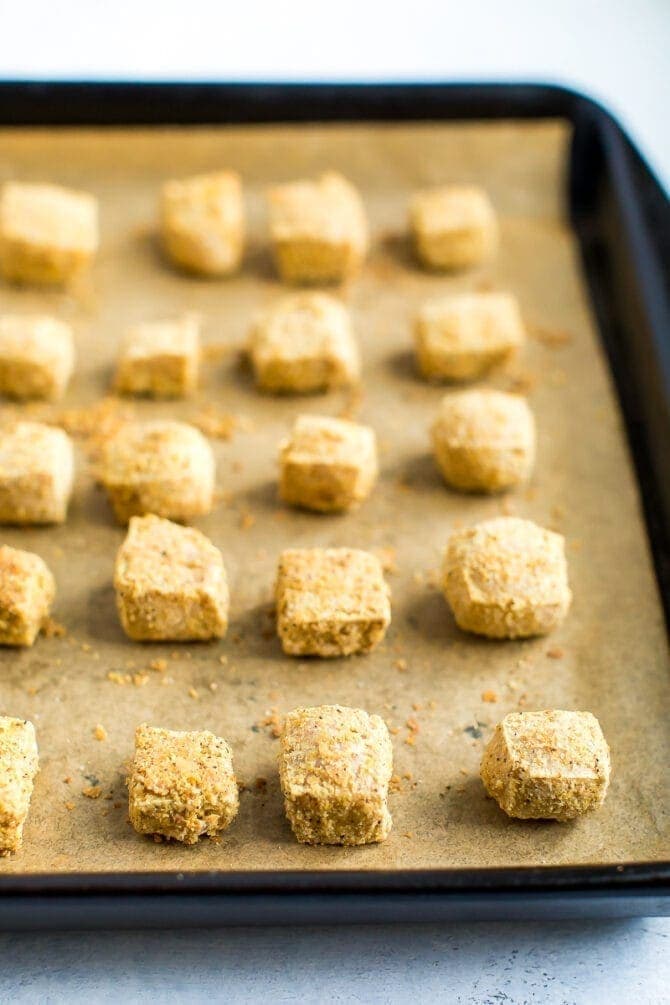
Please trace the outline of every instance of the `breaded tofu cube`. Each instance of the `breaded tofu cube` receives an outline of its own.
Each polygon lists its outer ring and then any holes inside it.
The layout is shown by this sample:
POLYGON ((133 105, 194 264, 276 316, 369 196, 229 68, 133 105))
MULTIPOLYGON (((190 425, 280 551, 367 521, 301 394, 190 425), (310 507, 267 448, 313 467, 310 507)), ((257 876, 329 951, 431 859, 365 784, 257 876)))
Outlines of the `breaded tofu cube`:
POLYGON ((127 635, 136 641, 159 640, 204 640, 223 637, 227 631, 229 596, 226 573, 221 553, 204 534, 194 528, 184 527, 153 515, 130 518, 127 536, 117 554, 114 579, 117 607, 123 628, 127 635))
POLYGON ((34 726, 31 722, 22 719, 5 716, 0 716, 0 856, 10 854, 19 850, 22 845, 23 831, 29 809, 34 780, 38 770, 38 751, 34 726))
POLYGON ((145 395, 157 398, 177 398, 187 396, 197 388, 200 359, 200 347, 199 324, 193 316, 186 316, 179 319, 140 323, 130 328, 123 339, 118 360, 115 387, 119 393, 131 395, 145 395))
POLYGON ((392 821, 387 804, 389 783, 392 775, 393 752, 388 728, 383 720, 362 710, 334 704, 316 707, 295 709, 287 715, 280 739, 279 772, 286 814, 295 836, 300 843, 356 846, 383 841, 391 831, 392 821))
POLYGON ((360 377, 360 357, 348 312, 338 300, 321 293, 301 293, 282 298, 258 317, 251 331, 249 350, 257 385, 262 390, 274 393, 313 393, 356 383, 360 377))
POLYGON ((492 638, 523 638, 547 634, 561 622, 567 613, 572 597, 569 586, 563 536, 540 527, 531 521, 509 516, 491 519, 452 534, 446 550, 443 571, 443 591, 461 629, 492 638))
POLYGON ((391 620, 390 594, 379 559, 374 555, 361 550, 346 548, 286 549, 280 556, 276 588, 277 626, 284 652, 289 655, 311 655, 323 657, 336 657, 372 651, 384 637, 391 620))
POLYGON ((419 369, 425 379, 437 381, 465 381, 479 378, 493 367, 509 360, 525 341, 525 331, 516 299, 509 293, 484 292, 452 294, 427 301, 420 310, 415 327, 415 344, 419 369))
POLYGON ((524 399, 516 395, 488 389, 451 392, 444 398, 431 430, 434 453, 447 485, 460 490, 492 493, 508 489, 526 480, 531 472, 535 455, 535 424, 532 412, 524 399))
POLYGON ((0 645, 27 647, 32 646, 51 608, 55 595, 55 583, 53 575, 42 558, 33 553, 2 545, 0 549, 0 645))
POLYGON ((236 816, 239 808, 239 794, 233 767, 231 748, 225 740, 207 731, 174 731, 142 724, 136 729, 134 758, 127 780, 129 795, 129 816, 131 824, 138 833, 160 835, 192 846, 203 836, 214 837, 227 829, 236 816))
POLYGON ((63 430, 40 423, 21 421, 3 430, 0 436, 0 524, 47 524, 64 522, 72 490, 74 471, 74 453, 71 439, 63 430))
POLYGON ((240 177, 235 171, 220 171, 179 180, 170 180, 163 185, 161 196, 161 228, 163 244, 169 258, 178 266, 188 271, 206 276, 226 276, 236 271, 240 265, 245 239, 245 216, 240 177))
POLYGON ((73 279, 89 266, 99 248, 97 200, 90 194, 70 190, 56 185, 10 182, 5 184, 0 195, 0 273, 10 281, 31 284, 63 285, 73 279))
POLYGON ((303 180, 276 186, 268 192, 269 225, 271 242, 276 266, 282 281, 296 284, 329 283, 340 282, 358 270, 367 252, 369 243, 368 226, 362 200, 354 186, 338 173, 328 172, 313 180, 303 180))
POLYGON ((481 188, 469 185, 448 185, 416 192, 410 203, 410 227, 416 254, 419 260, 425 267, 438 270, 451 270, 468 268, 479 264, 493 255, 498 244, 498 228, 495 212, 488 196, 481 188))
POLYGON ((214 493, 215 465, 212 449, 198 429, 185 423, 167 419, 124 424, 104 445, 98 477, 106 490, 118 522, 125 525, 132 516, 151 514, 180 521, 209 513, 213 507, 214 493))
POLYGON ((508 715, 498 724, 484 752, 480 770, 481 778, 488 793, 510 817, 525 819, 551 819, 569 821, 601 806, 606 796, 610 777, 610 755, 608 746, 597 718, 589 712, 546 710, 537 712, 515 712, 508 715))
POLYGON ((52 317, 40 315, 5 315, 0 318, 0 394, 19 400, 30 399, 56 400, 62 396, 73 372, 75 355, 72 329, 69 325, 52 317))
POLYGON ((348 510, 358 505, 369 495, 378 474, 376 440, 375 433, 370 427, 342 419, 311 415, 300 415, 296 419, 291 436, 280 445, 280 497, 289 504, 321 512, 339 512, 348 510))

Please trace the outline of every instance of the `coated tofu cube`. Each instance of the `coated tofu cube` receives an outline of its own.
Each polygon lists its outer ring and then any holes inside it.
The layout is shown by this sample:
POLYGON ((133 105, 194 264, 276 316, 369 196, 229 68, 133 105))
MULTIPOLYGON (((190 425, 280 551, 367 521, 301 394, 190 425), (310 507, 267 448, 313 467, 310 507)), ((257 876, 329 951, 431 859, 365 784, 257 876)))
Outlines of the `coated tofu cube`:
POLYGON ((391 619, 390 592, 380 563, 376 556, 361 550, 346 548, 287 549, 280 557, 276 589, 278 633, 285 653, 289 655, 311 655, 323 657, 336 657, 371 651, 383 639, 391 619))
POLYGON ((417 257, 425 267, 438 270, 465 269, 479 264, 493 255, 498 244, 498 231, 495 211, 486 193, 476 186, 452 185, 420 191, 413 196, 410 205, 410 227, 417 257))
POLYGON ((445 296, 426 302, 420 310, 415 327, 415 343, 419 370, 426 379, 437 381, 467 381, 479 378, 493 367, 509 360, 525 340, 525 332, 516 299, 508 293, 464 293, 445 296))
POLYGON ((192 846, 203 836, 214 837, 227 829, 237 814, 239 805, 238 788, 233 767, 231 748, 225 740, 207 731, 174 731, 142 724, 136 729, 134 758, 128 777, 130 823, 138 833, 160 835, 192 846))
POLYGON ((62 396, 73 372, 75 355, 72 328, 68 325, 52 317, 37 315, 7 315, 0 318, 0 394, 16 399, 57 399, 62 396))
POLYGON ((360 358, 348 313, 340 302, 324 294, 302 293, 281 299, 258 318, 251 332, 250 354, 258 388, 275 393, 313 393, 356 383, 360 376, 360 358))
POLYGON ((226 573, 221 553, 201 532, 152 515, 131 518, 127 536, 117 554, 114 581, 118 611, 125 633, 136 641, 158 640, 202 640, 224 637, 227 628, 229 596, 226 573))
POLYGON ((277 269, 282 280, 287 283, 302 284, 340 282, 358 270, 368 250, 368 226, 362 201, 358 192, 345 178, 334 172, 328 172, 313 181, 304 180, 276 186, 268 192, 270 237, 277 269))
POLYGON ((3 545, 0 549, 0 645, 26 647, 32 646, 44 621, 48 615, 55 596, 55 582, 52 574, 43 559, 35 554, 3 545))
POLYGON ((280 497, 289 504, 322 512, 346 511, 356 506, 368 496, 376 479, 378 470, 375 433, 371 428, 345 420, 313 415, 301 415, 296 419, 290 438, 280 446, 280 497))
POLYGON ((298 841, 305 844, 349 845, 354 846, 383 841, 391 831, 392 821, 387 804, 389 783, 391 778, 393 755, 389 731, 383 720, 362 710, 335 705, 325 705, 311 708, 298 708, 287 715, 280 740, 279 771, 287 818, 298 841))
POLYGON ((2 431, 0 438, 0 524, 48 524, 65 522, 72 489, 74 470, 74 454, 71 440, 63 430, 36 422, 18 422, 2 431))
POLYGON ((531 521, 513 517, 498 517, 456 532, 451 536, 446 550, 443 573, 443 587, 445 596, 461 629, 492 638, 523 638, 547 634, 563 620, 570 606, 572 595, 569 587, 563 535, 541 528, 531 521))
POLYGON ((161 225, 163 242, 167 255, 177 266, 188 271, 206 276, 224 276, 235 272, 239 267, 243 251, 245 235, 245 217, 240 176, 232 171, 222 171, 164 183, 161 198, 161 225))
POLYGON ((0 272, 7 280, 29 284, 63 285, 75 278, 90 265, 98 249, 98 212, 97 201, 93 196, 54 185, 11 182, 5 184, 0 195, 0 272))
POLYGON ((510 817, 525 819, 550 819, 568 821, 599 807, 605 799, 610 779, 610 758, 609 749, 598 720, 589 712, 548 710, 536 712, 517 712, 509 714, 497 726, 484 752, 480 772, 486 791, 510 817))
POLYGON ((6 716, 0 716, 0 856, 10 854, 19 850, 22 845, 23 831, 31 800, 34 779, 38 771, 38 751, 34 726, 31 722, 6 716))
POLYGON ((134 326, 127 333, 122 343, 118 363, 115 384, 117 392, 130 395, 145 395, 157 398, 177 398, 186 396, 197 388, 200 358, 199 323, 192 317, 185 317, 180 319, 142 323, 134 326))
POLYGON ((489 389, 452 392, 443 399, 436 419, 432 427, 432 439, 435 456, 447 484, 459 490, 492 493, 511 488, 529 478, 535 455, 535 425, 532 413, 525 400, 519 396, 489 389))
POLYGON ((209 513, 213 507, 215 468, 214 457, 209 443, 196 428, 185 423, 167 420, 156 420, 124 424, 107 442, 102 452, 99 479, 105 488, 118 522, 125 525, 131 517, 150 514, 181 521, 209 513))

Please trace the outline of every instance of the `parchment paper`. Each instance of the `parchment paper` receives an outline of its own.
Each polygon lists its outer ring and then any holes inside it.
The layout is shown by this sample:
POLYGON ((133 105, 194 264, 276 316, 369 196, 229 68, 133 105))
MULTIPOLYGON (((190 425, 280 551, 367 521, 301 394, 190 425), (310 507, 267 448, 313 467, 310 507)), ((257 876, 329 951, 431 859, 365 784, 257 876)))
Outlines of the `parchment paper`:
POLYGON ((91 478, 82 448, 69 522, 58 529, 1 529, 1 540, 42 554, 54 572, 59 586, 54 615, 68 630, 66 638, 42 638, 27 652, 0 652, 0 710, 35 722, 42 756, 22 853, 0 863, 0 872, 505 866, 660 859, 670 853, 670 683, 664 625, 621 422, 589 309, 562 197, 569 130, 563 124, 506 124, 19 132, 0 132, 0 177, 55 181, 93 191, 101 200, 103 249, 90 279, 73 294, 0 288, 1 310, 50 310, 76 325, 79 364, 64 405, 77 408, 106 394, 120 335, 129 323, 192 309, 203 315, 205 342, 232 350, 206 366, 202 391, 191 403, 133 405, 135 415, 195 416, 209 405, 245 419, 229 442, 214 441, 223 498, 213 514, 197 523, 224 552, 232 590, 232 621, 228 639, 212 645, 138 645, 126 640, 117 621, 111 584, 114 555, 124 536, 91 478), (361 187, 373 227, 373 251, 363 273, 342 292, 353 313, 365 361, 361 402, 340 393, 300 400, 259 396, 239 355, 253 311, 281 292, 270 266, 264 239, 263 190, 268 183, 328 169, 340 169, 361 187), (440 291, 490 287, 511 289, 518 295, 532 336, 522 358, 492 383, 527 389, 539 424, 538 465, 530 488, 503 499, 462 496, 445 489, 429 454, 427 429, 443 392, 418 380, 411 356, 411 319, 420 300, 440 291), (395 731, 394 831, 385 844, 361 849, 305 848, 296 844, 282 814, 271 724, 294 705, 341 702, 381 713, 395 731), (574 606, 565 624, 549 639, 494 644, 459 633, 433 580, 451 528, 510 511, 566 533, 574 606), (572 825, 510 821, 485 795, 477 774, 481 751, 496 721, 519 707, 589 709, 599 717, 612 748, 613 780, 604 809, 572 825), (384 646, 370 656, 332 662, 285 659, 272 629, 271 599, 277 555, 287 545, 346 545, 383 550, 393 592, 393 623, 384 646), (132 751, 134 727, 143 721, 172 728, 209 728, 230 740, 239 777, 246 783, 239 817, 221 841, 189 849, 136 836, 128 823, 123 768, 132 751), (276 447, 299 411, 335 414, 356 412, 379 431, 383 473, 373 496, 355 515, 328 517, 288 511, 276 499, 276 447), (162 261, 155 237, 156 195, 163 178, 231 165, 244 175, 250 215, 250 246, 243 272, 232 281, 203 281, 178 275, 162 261), (451 278, 426 275, 409 258, 404 233, 406 200, 415 187, 444 181, 471 181, 486 186, 502 218, 502 247, 495 264, 451 278), (147 669, 155 660, 166 660, 167 670, 147 669))

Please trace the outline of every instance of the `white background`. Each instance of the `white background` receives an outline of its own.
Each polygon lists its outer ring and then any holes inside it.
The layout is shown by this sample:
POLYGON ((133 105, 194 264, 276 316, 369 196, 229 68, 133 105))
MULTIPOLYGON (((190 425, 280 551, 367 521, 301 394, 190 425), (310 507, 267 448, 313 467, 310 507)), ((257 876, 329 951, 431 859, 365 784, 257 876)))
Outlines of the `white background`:
MULTIPOLYGON (((245 0, 134 2, 127 0, 0 0, 0 77, 194 79, 366 79, 537 80, 567 83, 599 98, 619 116, 670 188, 670 0, 447 0, 295 2, 245 0)), ((479 1003, 670 1003, 670 921, 648 919, 630 922, 418 926, 403 928, 245 930, 208 933, 155 933, 0 936, 0 1001, 259 1001, 440 1001, 479 1003)))

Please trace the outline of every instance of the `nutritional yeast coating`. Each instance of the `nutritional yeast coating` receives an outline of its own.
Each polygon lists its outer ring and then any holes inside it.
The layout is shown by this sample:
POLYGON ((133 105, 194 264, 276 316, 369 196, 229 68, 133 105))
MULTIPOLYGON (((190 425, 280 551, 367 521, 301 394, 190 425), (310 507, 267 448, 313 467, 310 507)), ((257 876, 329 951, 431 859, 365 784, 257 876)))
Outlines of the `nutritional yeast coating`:
POLYGON ((55 524, 65 522, 74 479, 74 453, 71 439, 63 430, 37 422, 20 421, 4 429, 0 438, 0 523, 21 525, 26 524, 55 524))
POLYGON ((513 517, 498 517, 455 532, 450 538, 445 555, 443 569, 443 590, 458 625, 464 630, 493 638, 521 638, 547 634, 563 620, 570 606, 572 595, 569 588, 563 536, 540 527, 531 521, 513 517))
POLYGON ((506 490, 526 480, 529 476, 534 462, 536 439, 533 414, 525 400, 519 396, 489 389, 450 392, 443 400, 431 431, 435 457, 447 484, 462 491, 493 493, 506 490))
POLYGON ((200 358, 199 324, 193 316, 175 319, 140 323, 128 330, 121 344, 115 380, 115 389, 122 394, 135 395, 144 395, 156 398, 180 398, 192 393, 197 388, 200 358))
POLYGON ((546 710, 538 712, 517 712, 509 714, 497 726, 484 752, 480 772, 486 790, 509 816, 524 819, 552 819, 568 821, 600 806, 604 801, 610 778, 610 753, 598 720, 589 712, 546 710))
POLYGON ((26 314, 22 315, 7 315, 0 317, 0 394, 19 400, 39 399, 54 400, 62 396, 72 374, 75 357, 73 335, 70 325, 47 315, 26 314))
POLYGON ((21 849, 24 825, 28 814, 33 787, 33 782, 38 770, 38 751, 34 726, 30 721, 0 715, 0 856, 15 852, 21 849))
POLYGON ((268 191, 269 230, 276 266, 281 279, 287 283, 301 284, 340 282, 358 270, 367 252, 369 243, 368 226, 361 197, 353 185, 336 172, 327 172, 315 180, 302 180, 276 186, 268 191))
POLYGON ((161 194, 161 236, 166 253, 175 265, 187 271, 206 276, 224 276, 235 272, 240 265, 245 239, 245 216, 240 177, 235 171, 223 171, 165 182, 161 194))
POLYGON ((298 708, 288 714, 280 740, 279 771, 287 818, 298 841, 307 844, 361 845, 385 840, 391 830, 392 822, 387 803, 393 756, 389 731, 383 720, 362 710, 335 705, 326 705, 312 708, 298 708))
POLYGON ((55 596, 56 589, 53 575, 41 557, 33 553, 2 545, 0 549, 0 645, 25 647, 32 646, 44 621, 48 615, 55 596))
POLYGON ((463 269, 477 265, 494 254, 498 241, 498 230, 495 212, 488 196, 480 187, 469 185, 447 185, 416 192, 410 203, 410 227, 418 260, 426 267, 438 270, 463 269))
POLYGON ((321 512, 340 512, 352 509, 368 497, 376 479, 378 470, 375 432, 370 427, 342 419, 312 415, 301 415, 296 418, 290 437, 280 445, 280 497, 289 504, 321 512))
POLYGON ((142 724, 136 729, 134 758, 127 780, 129 795, 129 815, 132 826, 141 834, 157 834, 192 846, 203 836, 213 837, 225 830, 237 815, 239 804, 238 785, 234 774, 231 749, 226 741, 208 731, 174 731, 142 724))
POLYGON ((277 627, 284 651, 289 655, 310 655, 324 657, 336 657, 371 651, 381 642, 391 621, 390 592, 379 560, 376 556, 361 550, 346 548, 286 549, 280 556, 276 588, 277 627))
POLYGON ((153 515, 131 518, 127 536, 117 555, 114 580, 118 612, 125 632, 133 640, 203 640, 223 637, 227 631, 229 596, 226 574, 221 553, 204 534, 194 528, 184 527, 153 515))
POLYGON ((133 516, 151 514, 182 521, 210 512, 213 507, 215 463, 211 447, 199 430, 186 423, 168 420, 145 421, 124 424, 106 443, 102 452, 98 475, 106 490, 118 522, 124 524, 133 516))

